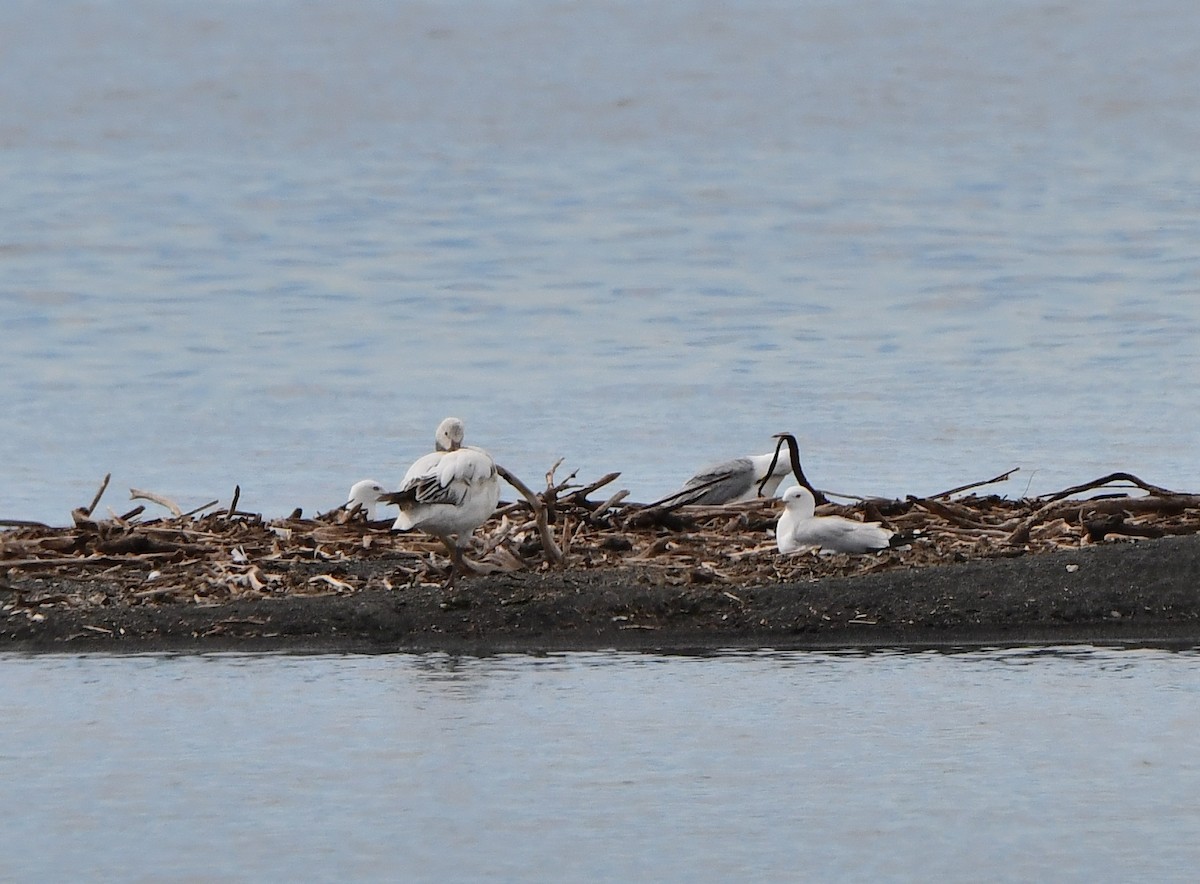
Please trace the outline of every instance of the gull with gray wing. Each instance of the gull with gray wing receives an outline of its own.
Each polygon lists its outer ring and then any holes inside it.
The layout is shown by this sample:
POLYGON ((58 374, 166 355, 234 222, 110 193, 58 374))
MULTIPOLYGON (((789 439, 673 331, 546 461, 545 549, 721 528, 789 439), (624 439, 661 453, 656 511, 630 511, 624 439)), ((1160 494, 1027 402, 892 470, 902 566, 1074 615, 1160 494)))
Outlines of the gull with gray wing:
POLYGON ((759 497, 772 497, 789 473, 794 474, 800 483, 812 489, 800 467, 798 443, 790 433, 780 433, 773 437, 779 440, 773 453, 740 457, 707 467, 689 478, 679 490, 653 503, 650 507, 676 507, 686 505, 716 505, 754 500, 759 497), (789 447, 790 460, 780 457, 781 450, 786 443, 789 447))

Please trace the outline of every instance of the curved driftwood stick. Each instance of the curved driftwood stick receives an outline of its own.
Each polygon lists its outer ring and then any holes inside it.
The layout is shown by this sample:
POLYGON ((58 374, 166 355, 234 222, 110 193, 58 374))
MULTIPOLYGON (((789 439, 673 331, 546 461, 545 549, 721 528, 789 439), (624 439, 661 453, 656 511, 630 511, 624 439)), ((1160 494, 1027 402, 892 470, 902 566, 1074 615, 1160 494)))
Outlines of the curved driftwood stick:
POLYGON ((1005 481, 1014 473, 1019 471, 1020 467, 1015 467, 990 479, 967 484, 930 496, 926 499, 934 500, 947 497, 960 492, 1005 481))
POLYGON ((1147 483, 1134 475, 1126 472, 1114 472, 1093 481, 1062 490, 1043 499, 1048 502, 1060 500, 1081 492, 1105 487, 1114 482, 1121 481, 1130 483, 1152 495, 1172 496, 1177 493, 1167 489, 1147 483))
POLYGON ((545 505, 522 481, 501 465, 497 464, 496 468, 499 475, 509 484, 522 494, 533 510, 541 541, 546 558, 552 565, 560 565, 563 561, 563 555, 556 543, 548 524, 545 505))
POLYGON ((148 500, 161 506, 169 510, 175 518, 179 518, 183 516, 181 508, 173 501, 161 495, 151 492, 130 488, 130 500, 141 499, 148 500))

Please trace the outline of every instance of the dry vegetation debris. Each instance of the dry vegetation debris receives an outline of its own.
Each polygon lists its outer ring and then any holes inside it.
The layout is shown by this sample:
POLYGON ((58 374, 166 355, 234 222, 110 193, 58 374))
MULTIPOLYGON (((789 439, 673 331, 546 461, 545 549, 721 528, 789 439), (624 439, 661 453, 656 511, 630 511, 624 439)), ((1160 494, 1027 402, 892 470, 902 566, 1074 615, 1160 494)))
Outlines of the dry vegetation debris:
MULTIPOLYGON (((902 500, 869 499, 820 507, 819 513, 882 521, 907 540, 902 546, 869 556, 803 554, 783 557, 776 551, 772 531, 782 506, 773 498, 714 507, 657 508, 625 502, 626 492, 603 492, 620 475, 614 472, 586 485, 556 478, 552 467, 542 491, 536 493, 507 473, 520 493, 516 502, 504 503, 469 543, 467 557, 477 573, 604 569, 636 574, 639 582, 663 586, 711 586, 713 592, 736 592, 738 588, 921 567, 976 559, 1031 555, 1121 537, 1156 537, 1200 532, 1200 496, 1169 491, 1120 472, 1051 495, 1013 500, 974 491, 1010 474, 929 497, 909 496, 902 500)), ((0 602, 6 616, 40 617, 46 609, 186 603, 217 605, 240 599, 353 594, 366 589, 395 590, 443 582, 449 570, 440 541, 420 533, 391 532, 391 520, 368 522, 360 511, 339 509, 307 519, 299 511, 275 520, 239 510, 237 489, 228 507, 212 503, 188 513, 161 495, 133 489, 131 495, 167 510, 170 516, 147 518, 144 506, 102 520, 94 514, 108 482, 107 477, 90 506, 75 509, 71 527, 54 527, 15 520, 0 521, 0 602)))

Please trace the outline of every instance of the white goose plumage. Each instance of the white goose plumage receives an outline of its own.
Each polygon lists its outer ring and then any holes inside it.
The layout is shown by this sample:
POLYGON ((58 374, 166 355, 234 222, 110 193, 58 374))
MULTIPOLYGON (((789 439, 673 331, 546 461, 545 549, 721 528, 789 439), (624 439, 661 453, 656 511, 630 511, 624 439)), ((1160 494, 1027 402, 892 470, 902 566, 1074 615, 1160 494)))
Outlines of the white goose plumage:
POLYGON ((380 501, 398 505, 401 510, 393 525, 394 530, 420 529, 441 539, 451 554, 455 566, 450 579, 462 568, 460 543, 493 514, 498 503, 500 491, 498 472, 492 457, 483 449, 463 445, 464 425, 459 418, 446 418, 438 427, 435 438, 436 450, 416 460, 405 474, 399 491, 382 495, 380 501))
POLYGON ((888 548, 895 532, 885 528, 878 522, 865 523, 839 516, 815 516, 815 501, 811 492, 802 485, 787 489, 783 497, 785 509, 776 526, 776 543, 780 553, 789 554, 817 548, 825 552, 866 553, 888 548))

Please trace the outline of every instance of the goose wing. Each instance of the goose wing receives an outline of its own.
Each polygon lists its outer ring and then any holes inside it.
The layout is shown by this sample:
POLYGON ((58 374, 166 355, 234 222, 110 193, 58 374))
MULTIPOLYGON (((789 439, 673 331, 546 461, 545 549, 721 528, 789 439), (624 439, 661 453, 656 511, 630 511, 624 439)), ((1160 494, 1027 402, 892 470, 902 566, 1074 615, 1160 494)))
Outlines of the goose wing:
POLYGON ((459 507, 475 483, 497 475, 493 460, 487 453, 475 448, 465 447, 447 452, 436 452, 419 459, 406 475, 404 484, 395 497, 424 505, 442 504, 459 507))

